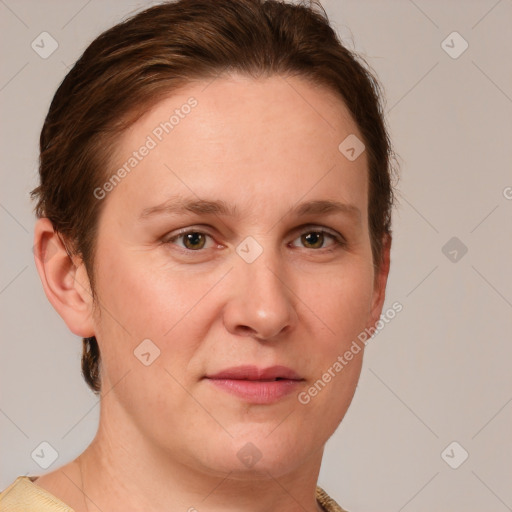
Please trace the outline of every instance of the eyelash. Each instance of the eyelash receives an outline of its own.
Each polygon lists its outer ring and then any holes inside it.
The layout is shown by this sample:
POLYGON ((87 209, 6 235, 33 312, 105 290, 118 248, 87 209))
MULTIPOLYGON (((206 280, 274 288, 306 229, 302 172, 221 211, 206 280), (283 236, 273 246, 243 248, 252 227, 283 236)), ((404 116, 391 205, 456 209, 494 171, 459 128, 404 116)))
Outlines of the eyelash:
MULTIPOLYGON (((296 238, 293 241, 304 235, 313 233, 326 235, 333 240, 334 243, 330 246, 317 249, 311 249, 309 250, 318 251, 331 252, 339 248, 343 248, 347 246, 346 240, 340 235, 322 228, 307 227, 304 231, 300 232, 296 238)), ((213 238, 210 234, 196 229, 185 228, 169 238, 163 239, 162 242, 164 245, 173 244, 176 240, 185 236, 185 235, 195 233, 205 235, 211 238, 213 238)), ((194 250, 178 246, 178 248, 186 253, 199 253, 207 249, 202 249, 194 250)))

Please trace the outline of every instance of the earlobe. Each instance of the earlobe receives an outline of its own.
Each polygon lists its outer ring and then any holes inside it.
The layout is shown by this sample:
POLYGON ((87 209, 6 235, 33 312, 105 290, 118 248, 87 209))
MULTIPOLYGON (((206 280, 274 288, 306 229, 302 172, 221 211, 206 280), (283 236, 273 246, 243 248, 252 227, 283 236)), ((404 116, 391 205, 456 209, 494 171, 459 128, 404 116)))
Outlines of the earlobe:
POLYGON ((92 314, 92 296, 88 279, 84 264, 79 260, 73 261, 58 233, 54 231, 51 221, 47 218, 41 218, 36 221, 34 232, 34 252, 35 262, 46 296, 55 309, 63 319, 70 330, 76 335, 82 337, 89 337, 94 336, 94 324, 92 314))

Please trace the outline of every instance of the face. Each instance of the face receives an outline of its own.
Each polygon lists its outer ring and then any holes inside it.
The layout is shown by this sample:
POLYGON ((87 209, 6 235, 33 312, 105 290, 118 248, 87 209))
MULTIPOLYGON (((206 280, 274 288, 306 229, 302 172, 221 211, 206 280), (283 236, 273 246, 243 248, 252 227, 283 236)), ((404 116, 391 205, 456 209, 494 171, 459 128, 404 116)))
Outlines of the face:
POLYGON ((383 297, 375 279, 368 226, 368 174, 366 153, 351 162, 337 148, 348 135, 362 136, 341 100, 329 91, 297 78, 272 77, 258 80, 235 76, 192 84, 159 103, 124 133, 113 153, 111 175, 117 176, 96 193, 103 203, 98 232, 95 266, 99 311, 95 316, 94 331, 101 349, 103 401, 101 423, 114 426, 133 451, 150 450, 204 472, 255 476, 269 472, 276 477, 288 473, 315 457, 341 421, 351 401, 361 369, 362 349, 339 369, 340 359, 360 333, 379 318, 383 297))

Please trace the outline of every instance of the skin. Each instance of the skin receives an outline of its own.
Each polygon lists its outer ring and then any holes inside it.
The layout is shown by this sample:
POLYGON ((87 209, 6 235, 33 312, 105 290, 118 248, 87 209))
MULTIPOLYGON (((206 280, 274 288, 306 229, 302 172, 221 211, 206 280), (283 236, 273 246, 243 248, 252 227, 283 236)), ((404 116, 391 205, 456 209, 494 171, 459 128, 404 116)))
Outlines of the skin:
POLYGON ((306 405, 300 403, 295 392, 272 404, 253 404, 217 388, 203 376, 245 363, 264 367, 280 364, 290 367, 304 379, 297 390, 307 390, 347 350, 360 332, 376 323, 382 310, 389 267, 390 237, 385 238, 383 264, 374 272, 368 226, 368 177, 366 153, 351 162, 340 153, 337 146, 351 133, 363 138, 339 96, 297 77, 248 78, 237 75, 191 84, 156 105, 123 134, 113 154, 112 173, 144 142, 153 129, 193 95, 199 103, 106 197, 99 223, 95 269, 99 309, 94 311, 86 270, 80 259, 70 259, 47 218, 38 220, 35 229, 36 263, 47 296, 72 332, 80 337, 96 335, 102 356, 102 390, 99 428, 92 443, 79 458, 35 481, 79 512, 84 511, 200 511, 317 511, 315 492, 324 446, 343 418, 352 400, 361 369, 363 350, 306 405), (239 217, 208 214, 168 214, 140 220, 141 212, 178 194, 188 198, 222 200, 238 209, 239 217), (298 202, 332 200, 354 205, 360 214, 326 213, 298 217, 291 212, 298 202), (148 337, 160 349, 160 356, 147 367, 133 354, 137 346, 148 337), (254 238, 264 251, 253 263, 247 263, 235 250, 248 235, 254 238), (252 468, 244 465, 236 453, 250 442, 262 456, 252 468), (347 245, 338 247, 328 235, 309 241, 300 235, 318 232, 320 228, 343 235, 347 245), (184 237, 171 239, 181 227, 209 235, 187 246, 184 237), (51 246, 52 256, 45 260, 45 252, 51 246))

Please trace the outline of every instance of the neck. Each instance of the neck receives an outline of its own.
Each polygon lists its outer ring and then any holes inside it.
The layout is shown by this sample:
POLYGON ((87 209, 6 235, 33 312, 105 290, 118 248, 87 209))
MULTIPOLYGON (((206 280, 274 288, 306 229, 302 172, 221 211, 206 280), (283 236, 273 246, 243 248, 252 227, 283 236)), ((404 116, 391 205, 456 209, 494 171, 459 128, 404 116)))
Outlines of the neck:
POLYGON ((162 454, 162 449, 158 450, 148 446, 135 449, 133 444, 119 441, 125 437, 100 428, 93 442, 80 457, 83 482, 83 492, 86 497, 82 512, 126 512, 144 510, 148 512, 278 512, 318 512, 322 510, 315 498, 316 486, 323 450, 319 450, 304 465, 278 477, 273 476, 271 471, 248 471, 244 474, 233 472, 219 473, 175 460, 162 454))

